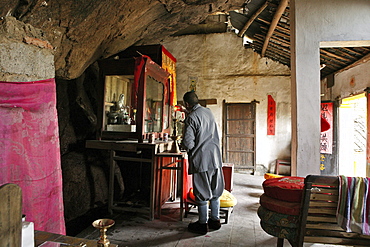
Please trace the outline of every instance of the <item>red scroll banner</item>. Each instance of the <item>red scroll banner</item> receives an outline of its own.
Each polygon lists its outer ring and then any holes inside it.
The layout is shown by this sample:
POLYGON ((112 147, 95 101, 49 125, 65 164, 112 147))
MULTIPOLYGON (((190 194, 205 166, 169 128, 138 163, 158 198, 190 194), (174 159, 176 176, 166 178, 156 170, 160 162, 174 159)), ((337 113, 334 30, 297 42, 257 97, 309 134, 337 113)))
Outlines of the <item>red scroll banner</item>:
MULTIPOLYGON (((334 128, 331 127, 324 129, 324 131, 321 131, 320 144, 320 153, 328 154, 332 154, 333 142, 333 129, 334 128)), ((321 105, 321 118, 326 120, 327 124, 328 122, 330 126, 333 126, 333 102, 322 102, 321 105)))
POLYGON ((270 95, 268 95, 268 101, 267 118, 267 135, 275 135, 276 117, 276 103, 272 96, 270 95))

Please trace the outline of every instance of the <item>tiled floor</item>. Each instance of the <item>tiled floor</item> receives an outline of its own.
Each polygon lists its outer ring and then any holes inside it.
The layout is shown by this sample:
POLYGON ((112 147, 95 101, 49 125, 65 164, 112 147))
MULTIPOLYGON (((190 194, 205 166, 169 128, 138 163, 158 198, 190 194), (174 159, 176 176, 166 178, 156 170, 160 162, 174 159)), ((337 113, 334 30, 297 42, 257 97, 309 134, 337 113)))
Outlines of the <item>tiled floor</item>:
MULTIPOLYGON (((212 231, 205 235, 198 235, 187 231, 187 225, 191 222, 197 220, 197 214, 191 214, 182 221, 179 221, 179 214, 178 203, 169 203, 164 206, 161 218, 150 221, 140 215, 127 213, 109 217, 116 221, 115 225, 107 231, 109 241, 121 247, 130 246, 153 246, 178 247, 189 246, 193 247, 210 246, 214 247, 223 246, 266 247, 276 246, 276 239, 264 232, 260 226, 257 214, 257 210, 259 206, 259 197, 263 192, 262 187, 263 177, 239 173, 234 173, 234 187, 232 194, 237 198, 238 202, 233 211, 229 220, 228 224, 223 224, 220 230, 212 231)), ((76 236, 89 239, 99 239, 99 232, 91 226, 76 236)), ((284 246, 291 246, 286 240, 284 246)), ((314 246, 310 244, 306 246, 314 246)))

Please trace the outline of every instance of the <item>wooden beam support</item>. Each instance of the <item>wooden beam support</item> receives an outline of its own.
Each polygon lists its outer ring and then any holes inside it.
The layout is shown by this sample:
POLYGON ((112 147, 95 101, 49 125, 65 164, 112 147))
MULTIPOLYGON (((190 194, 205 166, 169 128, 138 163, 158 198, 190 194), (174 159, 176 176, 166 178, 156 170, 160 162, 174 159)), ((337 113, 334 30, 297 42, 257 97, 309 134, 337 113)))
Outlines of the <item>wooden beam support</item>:
POLYGON ((358 56, 361 56, 364 55, 358 52, 353 49, 345 47, 341 47, 341 49, 345 50, 349 53, 354 53, 358 56))
POLYGON ((277 10, 276 11, 272 20, 271 23, 270 27, 266 36, 265 42, 264 42, 261 54, 262 56, 263 57, 264 57, 269 41, 269 40, 273 33, 281 17, 289 3, 289 0, 281 0, 277 10))
MULTIPOLYGON (((275 29, 274 36, 280 36, 285 38, 289 40, 290 40, 290 34, 285 34, 287 33, 282 32, 278 29, 275 29)), ((259 27, 262 29, 260 30, 266 30, 267 33, 267 27, 263 26, 259 27)))
MULTIPOLYGON (((290 53, 288 54, 285 53, 280 50, 276 49, 275 47, 271 47, 270 49, 266 51, 266 55, 268 55, 270 59, 279 61, 280 62, 284 64, 290 64, 290 53)), ((254 44, 254 47, 257 48, 261 49, 262 44, 254 44)))
MULTIPOLYGON (((281 31, 286 34, 290 35, 290 29, 284 28, 286 27, 276 26, 276 29, 281 31)), ((265 20, 261 18, 257 18, 257 20, 264 23, 268 25, 271 25, 271 22, 265 20)))
POLYGON ((361 57, 360 59, 345 67, 335 72, 335 73, 339 73, 354 67, 361 64, 368 62, 370 59, 370 54, 365 55, 362 59, 361 57))
POLYGON ((352 60, 359 60, 357 59, 359 58, 354 55, 352 55, 346 50, 341 47, 340 47, 336 49, 336 52, 340 53, 343 55, 341 56, 348 57, 352 60))
MULTIPOLYGON (((282 46, 289 47, 290 47, 290 42, 279 37, 275 36, 273 37, 271 37, 270 40, 271 40, 278 44, 282 46)), ((263 37, 261 34, 256 34, 254 37, 257 39, 258 38, 263 41, 263 39, 264 35, 263 37)))
POLYGON ((326 54, 322 52, 321 53, 321 48, 320 50, 320 61, 324 60, 324 61, 326 65, 331 64, 333 66, 337 67, 338 69, 346 65, 346 63, 340 60, 336 59, 332 56, 326 54))
POLYGON ((266 1, 251 17, 247 22, 240 32, 239 32, 238 36, 241 37, 243 36, 246 31, 253 22, 258 16, 268 5, 268 1, 266 1))
POLYGON ((331 57, 335 58, 349 62, 351 62, 351 59, 346 58, 342 56, 340 56, 334 53, 330 52, 324 49, 327 49, 325 48, 321 48, 320 51, 322 53, 324 53, 331 57))

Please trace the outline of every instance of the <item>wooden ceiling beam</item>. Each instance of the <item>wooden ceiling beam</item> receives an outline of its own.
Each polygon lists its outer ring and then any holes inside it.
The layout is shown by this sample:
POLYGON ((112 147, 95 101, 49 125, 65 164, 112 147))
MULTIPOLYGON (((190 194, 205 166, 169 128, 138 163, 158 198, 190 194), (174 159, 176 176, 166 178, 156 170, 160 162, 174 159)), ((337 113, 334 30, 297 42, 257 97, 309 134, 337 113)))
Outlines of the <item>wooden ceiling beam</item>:
POLYGON ((335 57, 335 58, 349 62, 352 62, 352 60, 338 55, 334 53, 328 51, 323 48, 321 48, 320 51, 331 57, 335 57))
POLYGON ((277 36, 274 36, 270 39, 275 39, 283 44, 284 44, 289 47, 290 47, 290 40, 286 40, 282 38, 277 36))
POLYGON ((364 55, 352 49, 346 47, 342 47, 340 48, 348 52, 349 53, 353 53, 359 56, 360 56, 364 55))
MULTIPOLYGON (((275 31, 277 31, 272 34, 275 36, 281 36, 285 38, 290 40, 290 34, 286 34, 286 33, 279 31, 281 30, 276 29, 275 31)), ((259 27, 263 30, 267 30, 267 28, 263 26, 261 26, 259 27)))
POLYGON ((262 13, 262 12, 268 5, 268 1, 266 0, 266 2, 255 12, 247 22, 237 36, 242 37, 246 31, 253 22, 258 16, 258 15, 262 13))
MULTIPOLYGON (((266 51, 264 56, 287 66, 290 67, 290 52, 287 50, 282 50, 281 47, 274 45, 271 43, 269 47, 266 51)), ((262 47, 262 43, 260 42, 253 42, 252 44, 252 48, 257 52, 260 54, 261 54, 262 47)))
MULTIPOLYGON (((287 33, 290 34, 290 30, 281 26, 277 25, 276 28, 276 29, 285 32, 283 33, 287 33)), ((264 23, 268 25, 270 25, 272 24, 268 21, 261 18, 257 18, 257 20, 264 23)))
POLYGON ((264 56, 268 46, 270 37, 273 35, 274 30, 275 30, 277 25, 287 6, 288 6, 289 0, 281 0, 279 5, 277 9, 271 22, 271 24, 267 33, 265 41, 262 48, 261 55, 263 58, 264 56))
MULTIPOLYGON (((276 57, 276 54, 280 56, 280 57, 284 57, 285 58, 290 59, 290 51, 289 53, 286 49, 285 52, 282 50, 278 48, 274 47, 270 47, 268 48, 270 49, 266 50, 266 54, 270 53, 271 54, 275 54, 276 57)), ((254 45, 260 49, 262 48, 262 46, 259 42, 259 44, 254 45)))
POLYGON ((285 65, 290 66, 290 58, 286 57, 284 54, 280 54, 272 52, 267 50, 266 53, 266 54, 268 57, 268 59, 270 59, 285 65))
POLYGON ((370 53, 366 55, 360 59, 347 66, 343 68, 338 71, 335 72, 338 73, 339 73, 354 67, 360 64, 362 64, 368 62, 370 59, 370 53))
MULTIPOLYGON (((286 47, 290 47, 290 42, 277 36, 273 36, 272 38, 271 36, 271 40, 273 40, 277 43, 281 43, 279 44, 286 47)), ((260 34, 256 34, 255 37, 259 37, 259 39, 261 39, 262 39, 262 41, 264 36, 260 34)))
POLYGON ((339 68, 343 67, 343 64, 345 67, 346 63, 345 62, 338 60, 334 58, 323 53, 320 53, 320 59, 321 63, 330 64, 339 68))
POLYGON ((343 66, 339 66, 339 65, 335 63, 332 63, 328 62, 330 63, 325 63, 326 60, 322 61, 324 62, 325 66, 324 70, 325 68, 329 68, 333 70, 339 70, 337 69, 342 67, 343 66))
MULTIPOLYGON (((279 44, 274 44, 272 41, 271 45, 271 49, 285 51, 285 52, 290 54, 290 49, 284 48, 288 46, 285 46, 285 47, 281 45, 279 47, 279 44)), ((263 37, 256 37, 259 41, 263 41, 263 37)), ((263 42, 259 42, 259 44, 262 48, 262 44, 261 43, 263 42)))
POLYGON ((342 49, 344 48, 338 47, 340 48, 336 48, 336 51, 342 54, 343 56, 348 57, 352 60, 358 60, 358 56, 357 58, 356 56, 349 53, 348 50, 342 49))

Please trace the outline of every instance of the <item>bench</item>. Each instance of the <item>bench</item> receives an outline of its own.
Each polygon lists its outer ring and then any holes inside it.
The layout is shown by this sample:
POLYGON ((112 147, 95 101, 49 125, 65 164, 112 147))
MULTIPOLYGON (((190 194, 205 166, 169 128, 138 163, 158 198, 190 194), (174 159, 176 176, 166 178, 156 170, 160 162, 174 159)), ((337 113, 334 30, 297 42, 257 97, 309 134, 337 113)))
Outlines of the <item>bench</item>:
MULTIPOLYGON (((336 176, 322 176, 310 175, 305 178, 303 195, 296 239, 292 239, 288 240, 293 247, 301 247, 305 242, 312 243, 331 244, 357 246, 370 246, 370 236, 362 235, 358 233, 348 232, 344 230, 337 224, 336 213, 339 194, 339 178, 336 176)), ((284 240, 283 238, 278 238, 277 245, 279 247, 283 246, 284 240)))

